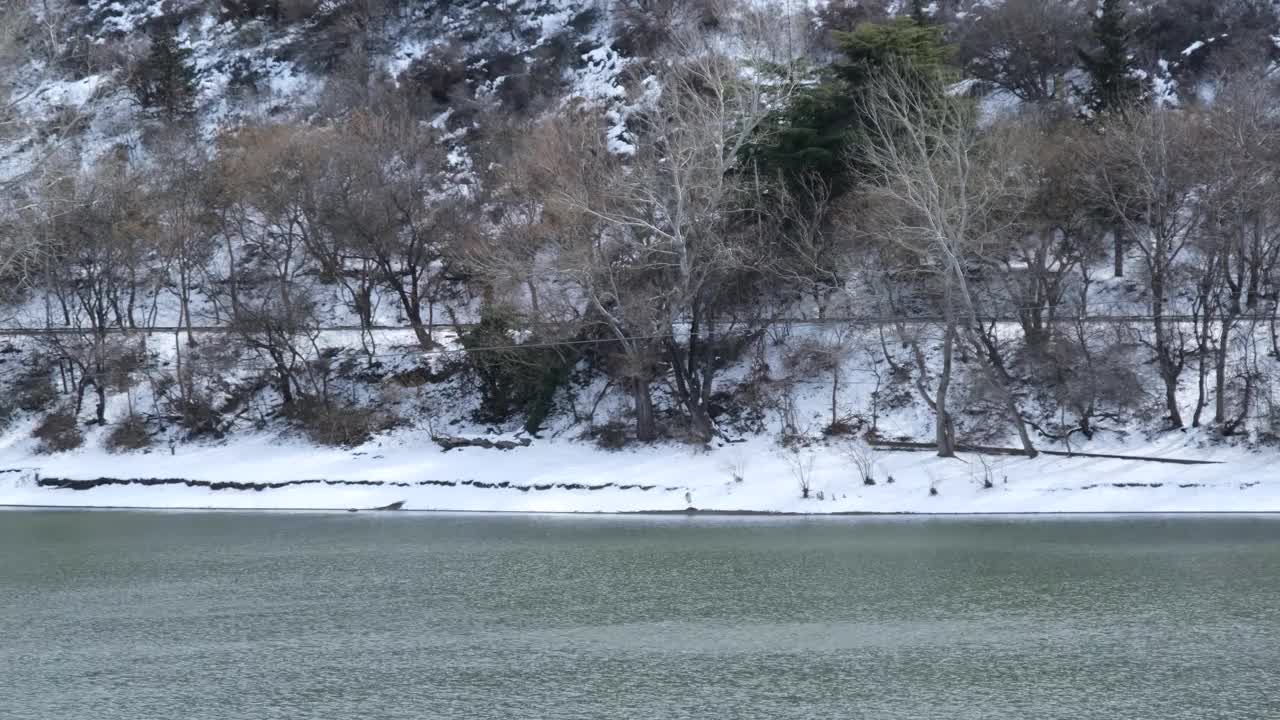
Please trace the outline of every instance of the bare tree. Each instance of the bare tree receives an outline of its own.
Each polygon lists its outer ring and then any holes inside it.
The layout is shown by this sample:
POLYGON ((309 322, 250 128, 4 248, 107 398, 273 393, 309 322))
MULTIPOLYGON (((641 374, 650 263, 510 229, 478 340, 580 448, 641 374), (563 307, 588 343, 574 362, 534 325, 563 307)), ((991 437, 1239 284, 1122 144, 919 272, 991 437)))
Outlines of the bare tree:
MULTIPOLYGON (((1247 313, 1247 332, 1251 333, 1263 302, 1264 288, 1274 272, 1280 252, 1280 212, 1272 200, 1280 190, 1280 180, 1273 170, 1275 158, 1280 157, 1280 126, 1275 122, 1275 82, 1256 75, 1244 75, 1229 82, 1211 107, 1205 109, 1204 188, 1196 197, 1204 218, 1193 247, 1199 261, 1192 264, 1197 278, 1197 298, 1203 298, 1199 336, 1199 392, 1194 425, 1205 402, 1206 361, 1211 361, 1214 381, 1214 423, 1224 435, 1236 432, 1239 424, 1229 419, 1228 360, 1233 349, 1240 350, 1233 335, 1247 313)), ((1247 413, 1253 394, 1251 383, 1246 383, 1241 398, 1241 416, 1247 413)))
POLYGON ((544 295, 561 287, 579 308, 559 316, 604 339, 602 350, 613 358, 612 369, 633 398, 636 438, 647 442, 657 437, 651 387, 659 375, 662 341, 669 330, 650 323, 652 309, 638 284, 642 274, 636 271, 637 258, 609 232, 609 225, 601 210, 610 206, 609 190, 622 170, 621 158, 610 153, 602 127, 602 119, 593 114, 572 111, 539 124, 517 145, 504 180, 503 194, 522 199, 510 204, 498 230, 482 248, 484 257, 478 262, 492 278, 530 286, 529 302, 549 311, 544 295))
POLYGON ((1051 117, 1030 116, 1018 123, 1005 140, 1017 144, 1011 151, 1023 154, 1024 170, 1019 176, 1024 185, 1025 204, 1011 209, 1016 214, 1007 231, 1007 247, 999 269, 1008 293, 1011 313, 1018 318, 1027 346, 1034 350, 1042 350, 1052 342, 1060 310, 1078 269, 1100 255, 1097 228, 1087 203, 1080 201, 1080 185, 1087 171, 1074 144, 1078 131, 1072 125, 1057 122, 1051 117))
POLYGON ((1184 426, 1177 399, 1178 382, 1187 360, 1181 328, 1167 319, 1177 262, 1192 240, 1203 214, 1197 199, 1202 183, 1201 166, 1196 157, 1201 128, 1195 117, 1170 109, 1157 109, 1110 125, 1098 139, 1078 145, 1095 170, 1084 186, 1102 206, 1107 207, 1141 255, 1144 265, 1153 333, 1152 347, 1165 388, 1165 404, 1171 428, 1184 426))
POLYGON ((330 146, 332 179, 326 191, 324 217, 334 244, 321 252, 335 268, 341 266, 362 318, 370 315, 368 279, 372 276, 393 295, 423 349, 433 347, 432 329, 442 303, 455 293, 463 271, 458 262, 477 219, 478 198, 449 171, 448 152, 435 131, 422 125, 406 113, 390 110, 378 113, 358 113, 344 123, 330 146))
POLYGON ((744 323, 742 313, 757 310, 751 282, 766 262, 767 246, 755 211, 759 184, 751 168, 743 165, 743 150, 753 139, 769 109, 769 96, 786 96, 788 87, 768 87, 754 76, 745 74, 740 65, 708 44, 689 42, 661 80, 662 93, 653 107, 637 116, 637 133, 642 142, 629 168, 613 177, 602 206, 578 205, 604 221, 609 235, 609 253, 626 261, 611 272, 614 288, 622 291, 607 302, 598 296, 595 310, 613 326, 633 326, 645 334, 663 338, 677 396, 685 409, 693 436, 707 441, 715 432, 709 406, 720 355, 741 339, 735 335, 744 323))
POLYGON ((813 450, 798 443, 785 448, 780 451, 785 463, 797 482, 802 499, 809 499, 812 491, 813 473, 816 457, 813 450))
POLYGON ((170 279, 170 286, 179 303, 178 324, 186 328, 187 344, 195 346, 193 310, 193 299, 214 252, 216 226, 209 207, 211 164, 199 150, 191 148, 181 135, 158 145, 153 149, 155 182, 150 186, 150 201, 158 215, 158 247, 159 259, 170 279))
POLYGON ((748 339, 749 315, 760 310, 755 293, 768 249, 758 207, 758 180, 743 160, 745 150, 768 111, 768 97, 785 97, 788 86, 766 86, 758 73, 746 73, 741 64, 717 49, 710 40, 687 40, 653 87, 662 89, 652 105, 632 117, 638 144, 628 163, 613 155, 590 123, 561 122, 547 127, 541 157, 560 158, 561 172, 542 172, 554 189, 545 196, 538 222, 569 223, 575 231, 559 234, 547 256, 561 278, 574 286, 584 302, 583 319, 599 326, 622 360, 620 371, 634 395, 638 438, 655 437, 650 386, 669 369, 673 393, 683 409, 693 438, 706 441, 716 433, 709 405, 717 370, 748 339))
POLYGON ((139 275, 146 272, 144 261, 154 240, 154 221, 137 177, 126 163, 109 157, 83 172, 65 175, 62 181, 40 199, 47 207, 30 231, 42 236, 46 248, 38 276, 45 292, 58 300, 62 321, 72 332, 46 338, 46 344, 80 376, 75 380, 77 413, 87 388, 92 384, 97 394, 96 421, 105 422, 106 393, 111 386, 113 372, 130 353, 129 344, 112 337, 112 330, 136 327, 131 318, 139 275))
POLYGON ((215 301, 228 308, 232 325, 243 344, 265 359, 283 404, 290 405, 298 398, 299 376, 306 372, 318 327, 317 307, 308 278, 315 276, 314 260, 307 254, 308 238, 318 230, 308 179, 314 176, 320 159, 314 146, 300 142, 291 127, 283 126, 247 128, 223 139, 220 150, 215 211, 223 238, 227 276, 217 279, 215 301))
MULTIPOLYGON (((931 278, 943 320, 940 343, 942 359, 932 404, 936 417, 935 436, 940 456, 952 456, 956 450, 953 425, 947 404, 957 340, 966 340, 982 346, 980 314, 972 276, 999 255, 1000 242, 1021 200, 1020 170, 999 134, 984 133, 977 123, 976 109, 969 101, 946 95, 937 79, 889 68, 860 100, 860 111, 866 116, 866 138, 852 164, 863 177, 864 188, 853 211, 873 236, 900 249, 916 260, 920 272, 931 278)), ((994 386, 1001 390, 1007 411, 1028 456, 1037 455, 1004 369, 990 359, 983 365, 994 386)))
POLYGON ((991 82, 1024 101, 1038 103, 1061 98, 1068 86, 1064 77, 1076 66, 1083 16, 1071 3, 1060 0, 1006 0, 1000 3, 978 5, 959 36, 960 58, 976 77, 991 82))

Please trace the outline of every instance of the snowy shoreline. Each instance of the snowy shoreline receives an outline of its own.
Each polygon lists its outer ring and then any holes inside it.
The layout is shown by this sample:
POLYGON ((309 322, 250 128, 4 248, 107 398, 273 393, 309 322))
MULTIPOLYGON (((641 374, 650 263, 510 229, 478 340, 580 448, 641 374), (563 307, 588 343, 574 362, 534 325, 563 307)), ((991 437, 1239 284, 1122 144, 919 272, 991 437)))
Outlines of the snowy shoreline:
MULTIPOLYGON (((520 516, 547 517, 656 518, 688 517, 693 518, 735 518, 856 519, 985 518, 1090 518, 1227 516, 1238 517, 1280 518, 1280 510, 1233 510, 1213 511, 1191 510, 1130 511, 916 512, 886 512, 852 511, 818 513, 746 510, 704 510, 700 509, 636 511, 551 511, 419 509, 406 508, 389 512, 394 515, 413 516, 520 516)), ((163 513, 339 514, 388 514, 378 509, 290 508, 256 507, 234 508, 190 506, 180 507, 0 504, 0 511, 130 512, 163 513)))
POLYGON ((728 513, 827 515, 875 514, 1280 513, 1280 472, 1275 472, 1275 452, 1201 442, 1194 434, 1170 433, 1142 441, 1096 443, 1089 451, 1211 461, 1218 464, 1176 465, 1106 457, 960 455, 948 460, 926 452, 875 452, 876 485, 866 486, 836 445, 817 445, 804 451, 811 497, 802 498, 794 455, 763 436, 708 450, 674 443, 609 452, 583 442, 551 439, 510 450, 463 448, 442 452, 422 432, 408 431, 355 450, 323 448, 264 432, 221 444, 181 445, 169 452, 113 454, 93 447, 52 455, 36 455, 15 444, 0 451, 0 506, 162 509, 291 510, 341 511, 373 508, 403 501, 409 511, 565 513, 686 513, 692 506, 699 514, 728 513), (983 487, 988 468, 994 483, 983 487))

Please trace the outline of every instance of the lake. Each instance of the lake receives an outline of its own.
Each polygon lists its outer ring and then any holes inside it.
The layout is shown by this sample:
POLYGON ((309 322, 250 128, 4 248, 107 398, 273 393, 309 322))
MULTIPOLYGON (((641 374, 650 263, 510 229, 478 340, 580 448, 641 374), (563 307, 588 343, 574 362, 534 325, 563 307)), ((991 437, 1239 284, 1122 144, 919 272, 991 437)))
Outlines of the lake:
POLYGON ((556 718, 658 720, 670 718, 1069 719, 1280 718, 1280 517, 894 518, 664 517, 6 511, 0 517, 0 716, 9 720, 217 720, 437 718, 556 718))

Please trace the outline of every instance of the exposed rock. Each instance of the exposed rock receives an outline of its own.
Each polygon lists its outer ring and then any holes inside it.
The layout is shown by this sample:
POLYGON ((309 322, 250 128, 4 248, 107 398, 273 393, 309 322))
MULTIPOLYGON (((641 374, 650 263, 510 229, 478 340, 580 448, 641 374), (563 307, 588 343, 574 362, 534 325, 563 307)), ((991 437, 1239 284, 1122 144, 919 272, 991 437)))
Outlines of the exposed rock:
MULTIPOLYGON (((331 486, 398 487, 451 487, 468 486, 486 489, 514 489, 522 492, 558 490, 581 490, 594 491, 607 489, 675 492, 685 489, 681 487, 646 484, 619 484, 608 482, 592 485, 581 483, 518 484, 508 481, 490 483, 476 480, 422 480, 413 482, 391 481, 312 479, 271 482, 247 482, 225 481, 219 482, 178 478, 121 478, 71 479, 51 477, 40 477, 36 475, 34 479, 37 487, 67 490, 82 491, 105 486, 119 486, 138 485, 146 487, 176 485, 220 491, 259 491, 289 487, 321 484, 331 486)), ((388 506, 380 509, 398 509, 388 506)))
POLYGON ((517 440, 491 440, 487 438, 472 438, 456 436, 434 436, 432 440, 446 452, 453 449, 465 447, 475 447, 489 449, 511 450, 516 448, 529 446, 532 441, 528 438, 521 438, 517 440))

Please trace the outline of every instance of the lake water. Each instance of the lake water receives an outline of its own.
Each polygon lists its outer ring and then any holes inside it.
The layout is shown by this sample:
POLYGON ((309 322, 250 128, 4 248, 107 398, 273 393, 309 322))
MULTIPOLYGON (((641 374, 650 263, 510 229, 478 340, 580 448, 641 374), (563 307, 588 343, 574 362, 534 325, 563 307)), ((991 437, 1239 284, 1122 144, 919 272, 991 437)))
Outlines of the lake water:
POLYGON ((8 720, 218 720, 436 718, 556 718, 658 720, 670 718, 1071 719, 1280 718, 1280 517, 1204 517, 1073 519, 842 519, 73 512, 0 512, 0 716, 8 720))

